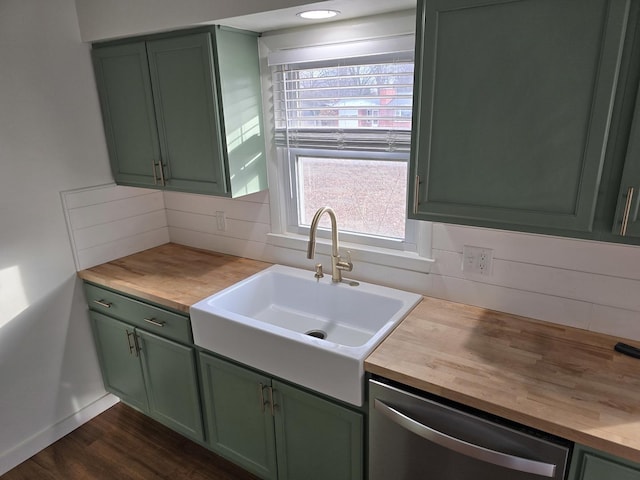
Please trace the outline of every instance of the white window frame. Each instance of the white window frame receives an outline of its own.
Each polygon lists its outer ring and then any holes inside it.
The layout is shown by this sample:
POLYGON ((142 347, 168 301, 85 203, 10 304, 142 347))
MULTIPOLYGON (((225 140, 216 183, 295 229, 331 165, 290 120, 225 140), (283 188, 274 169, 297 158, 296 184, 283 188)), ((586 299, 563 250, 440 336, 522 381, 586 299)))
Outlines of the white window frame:
MULTIPOLYGON (((388 47, 392 51, 399 46, 406 45, 406 39, 399 38, 413 35, 415 24, 415 11, 409 11, 404 13, 358 21, 351 26, 346 22, 310 27, 302 31, 269 32, 258 41, 262 59, 262 72, 263 94, 265 120, 273 133, 274 121, 272 113, 272 73, 267 60, 273 56, 285 56, 279 61, 286 63, 309 48, 315 49, 315 59, 324 60, 335 57, 336 53, 354 55, 374 46, 377 53, 387 53, 380 50, 388 47), (326 38, 331 38, 335 43, 327 45, 326 38), (369 32, 376 32, 377 37, 372 38, 369 32), (353 34, 360 40, 353 41, 353 34)), ((273 136, 267 136, 269 188, 272 233, 268 234, 267 243, 275 248, 273 260, 285 259, 290 263, 306 264, 303 256, 285 254, 287 250, 302 252, 306 250, 308 239, 308 229, 297 227, 297 213, 293 214, 290 209, 292 199, 290 183, 292 179, 289 158, 285 148, 276 148, 273 136), (289 218, 296 218, 296 229, 289 225, 289 218)), ((350 234, 340 231, 340 250, 350 250, 355 261, 371 264, 369 269, 377 265, 422 273, 429 273, 433 264, 431 243, 432 237, 432 222, 408 220, 404 242, 395 240, 393 244, 382 245, 375 241, 366 244, 354 242, 350 234)), ((330 254, 330 241, 321 234, 317 241, 316 253, 321 255, 330 254)), ((375 280, 377 267, 368 272, 375 280)))

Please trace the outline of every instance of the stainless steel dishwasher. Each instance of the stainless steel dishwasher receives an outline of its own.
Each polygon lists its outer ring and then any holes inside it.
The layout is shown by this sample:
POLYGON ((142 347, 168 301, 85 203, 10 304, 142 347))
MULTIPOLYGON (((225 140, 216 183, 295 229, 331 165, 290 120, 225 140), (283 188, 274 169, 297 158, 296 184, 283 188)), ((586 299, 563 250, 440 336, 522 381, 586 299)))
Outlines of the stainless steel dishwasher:
POLYGON ((379 379, 369 380, 370 429, 369 434, 369 480, 538 480, 546 478, 561 480, 565 478, 571 447, 571 443, 530 429, 499 423, 494 419, 442 404, 417 392, 410 392, 391 382, 379 379))

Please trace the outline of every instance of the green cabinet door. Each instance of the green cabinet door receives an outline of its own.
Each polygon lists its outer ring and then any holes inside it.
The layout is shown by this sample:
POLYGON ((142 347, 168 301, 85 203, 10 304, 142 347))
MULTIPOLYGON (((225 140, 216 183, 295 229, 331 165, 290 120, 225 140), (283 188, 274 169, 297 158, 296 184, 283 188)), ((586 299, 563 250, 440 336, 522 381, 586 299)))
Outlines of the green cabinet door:
POLYGON ((622 177, 616 210, 613 233, 619 235, 633 237, 640 237, 640 218, 639 214, 640 206, 640 93, 636 98, 635 112, 631 127, 630 135, 622 177))
POLYGON ((136 332, 139 338, 140 358, 145 378, 149 405, 149 414, 155 419, 186 436, 199 441, 204 440, 197 371, 194 348, 182 345, 162 337, 137 329, 136 332))
POLYGON ((158 182, 154 177, 154 164, 160 162, 160 152, 145 43, 137 43, 96 48, 92 49, 92 55, 104 126, 114 180, 119 184, 138 186, 153 186, 158 182))
POLYGON ((410 218, 545 232, 557 230, 591 231, 629 9, 629 0, 419 0, 417 17, 416 76, 412 141, 410 195, 410 218))
POLYGON ((275 421, 279 480, 357 480, 363 478, 363 415, 298 389, 274 380, 273 387, 275 398, 275 421))
POLYGON ((151 41, 147 42, 148 59, 162 155, 166 189, 206 193, 224 194, 226 190, 224 163, 216 84, 214 80, 213 49, 209 32, 151 41))
POLYGON ((201 375, 209 442, 211 449, 264 479, 277 479, 275 441, 269 394, 271 380, 267 377, 206 354, 200 353, 201 375))
POLYGON ((90 318, 92 322, 94 335, 99 361, 106 390, 117 396, 127 403, 145 412, 149 411, 143 375, 136 344, 134 327, 96 312, 90 311, 90 318))
POLYGON ((578 445, 577 444, 572 457, 571 466, 569 476, 569 480, 640 480, 640 464, 627 461, 599 451, 578 445))

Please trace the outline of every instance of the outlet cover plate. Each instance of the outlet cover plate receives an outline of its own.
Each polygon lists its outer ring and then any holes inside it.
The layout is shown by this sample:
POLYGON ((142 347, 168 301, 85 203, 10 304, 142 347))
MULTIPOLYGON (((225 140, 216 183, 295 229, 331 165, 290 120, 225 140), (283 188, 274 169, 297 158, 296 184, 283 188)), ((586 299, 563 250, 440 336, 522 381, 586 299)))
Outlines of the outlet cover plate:
POLYGON ((463 247, 462 262, 462 272, 481 275, 491 275, 492 271, 493 251, 492 249, 480 247, 464 245, 463 247))

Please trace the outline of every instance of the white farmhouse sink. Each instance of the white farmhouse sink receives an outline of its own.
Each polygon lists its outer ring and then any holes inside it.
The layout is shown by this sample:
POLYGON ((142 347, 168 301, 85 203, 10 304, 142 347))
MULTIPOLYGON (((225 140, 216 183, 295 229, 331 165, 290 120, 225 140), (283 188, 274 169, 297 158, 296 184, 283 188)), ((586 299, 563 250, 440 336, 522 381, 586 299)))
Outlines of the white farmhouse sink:
POLYGON ((420 295, 366 283, 351 287, 348 283, 332 283, 330 274, 317 281, 313 271, 275 265, 193 305, 190 312, 195 344, 211 351, 271 374, 355 405, 363 405, 363 361, 421 299, 420 295), (325 336, 324 340, 313 335, 325 336))

